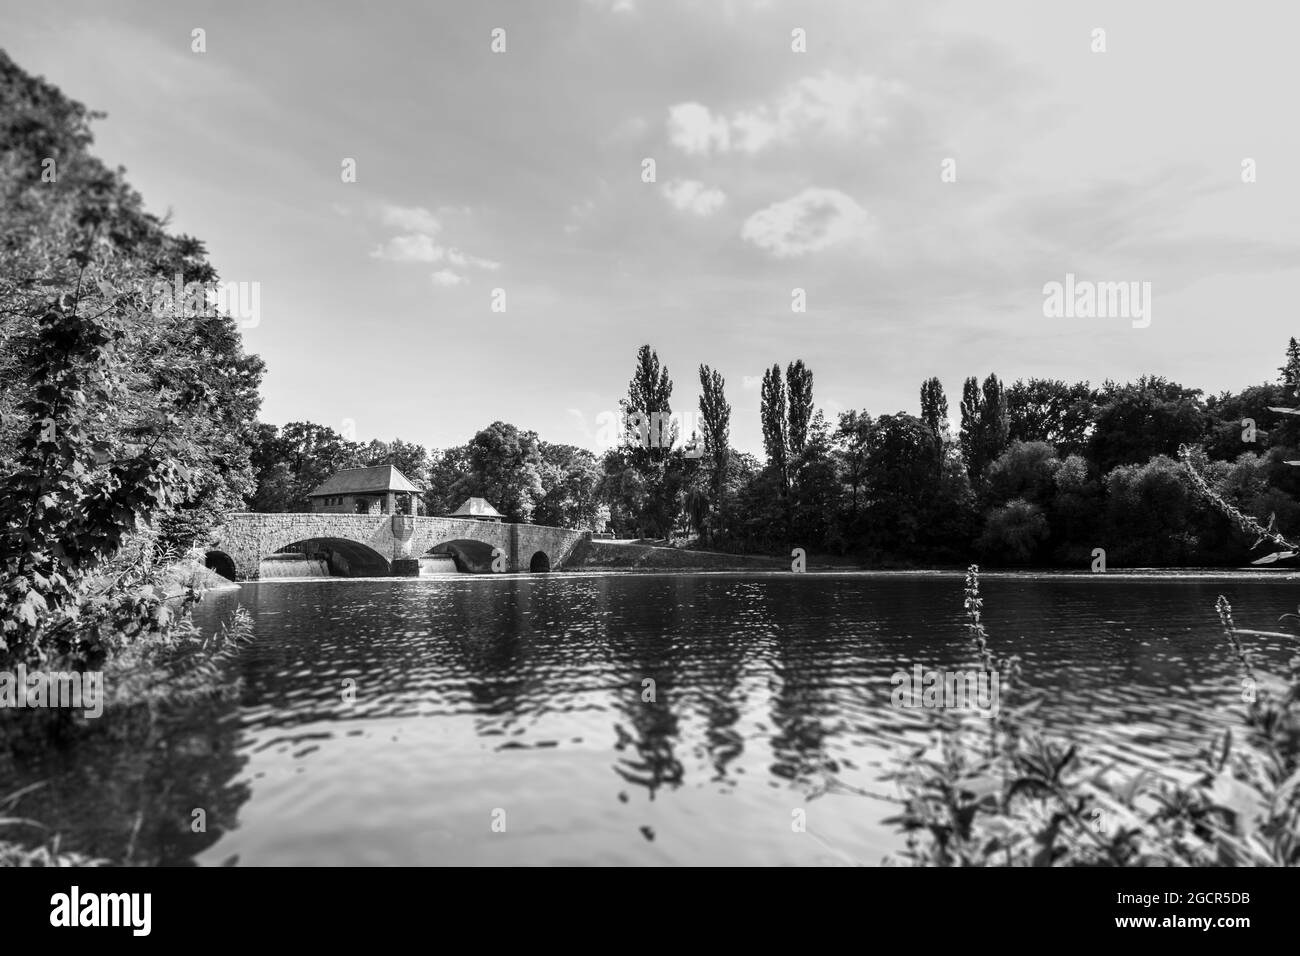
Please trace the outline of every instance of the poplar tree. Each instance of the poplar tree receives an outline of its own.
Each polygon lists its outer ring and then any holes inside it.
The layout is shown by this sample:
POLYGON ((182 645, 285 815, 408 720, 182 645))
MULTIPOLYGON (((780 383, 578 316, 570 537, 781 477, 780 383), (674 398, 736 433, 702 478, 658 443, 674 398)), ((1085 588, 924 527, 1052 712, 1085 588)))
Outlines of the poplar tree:
MULTIPOLYGON (((710 491, 713 513, 720 516, 723 512, 723 497, 730 456, 729 435, 731 408, 725 397, 725 380, 718 371, 701 364, 699 368, 701 391, 699 402, 705 447, 710 457, 713 472, 710 491)), ((710 531, 722 531, 719 526, 710 531)))
POLYGON ((775 364, 764 373, 761 389, 761 416, 764 446, 770 464, 774 466, 780 474, 783 488, 787 486, 788 472, 788 430, 785 389, 779 364, 775 364))
POLYGON ((787 366, 786 385, 788 405, 787 459, 792 462, 799 457, 807 446, 809 425, 813 412, 812 392, 813 376, 802 360, 797 360, 787 366))
POLYGON ((949 406, 941 382, 937 377, 933 377, 922 383, 920 397, 921 419, 934 434, 941 444, 948 431, 948 422, 949 406))
POLYGON ((982 430, 982 399, 977 378, 971 376, 964 381, 960 412, 961 420, 960 424, 959 441, 969 477, 973 483, 982 472, 983 464, 981 457, 983 447, 982 430))

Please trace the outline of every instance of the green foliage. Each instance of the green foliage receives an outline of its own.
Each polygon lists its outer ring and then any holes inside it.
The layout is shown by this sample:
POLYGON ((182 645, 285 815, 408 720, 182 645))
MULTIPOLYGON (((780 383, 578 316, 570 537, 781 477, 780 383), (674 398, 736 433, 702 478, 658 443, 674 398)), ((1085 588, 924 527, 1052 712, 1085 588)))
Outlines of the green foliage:
POLYGON ((472 496, 485 497, 510 521, 530 521, 543 493, 541 473, 542 459, 540 443, 536 433, 529 431, 522 432, 513 425, 498 421, 479 431, 468 444, 468 470, 453 489, 453 495, 461 501, 472 496))
POLYGON ((1098 540, 1098 526, 1101 519, 1102 490, 1085 458, 1077 454, 1071 454, 1061 461, 1053 476, 1056 491, 1051 503, 1049 519, 1057 542, 1057 560, 1067 564, 1082 565, 1091 555, 1092 543, 1098 540))
POLYGON ((142 198, 127 186, 122 171, 110 171, 90 153, 92 120, 102 117, 65 98, 56 88, 23 72, 0 51, 0 291, 0 467, 12 470, 17 442, 28 426, 22 408, 31 386, 26 373, 34 351, 43 347, 41 319, 54 308, 96 320, 112 338, 113 400, 97 410, 100 433, 124 437, 162 415, 171 415, 174 430, 184 432, 186 441, 174 451, 189 473, 190 495, 170 503, 158 516, 164 541, 181 547, 203 536, 220 512, 238 504, 252 488, 249 441, 263 367, 261 359, 243 354, 238 328, 226 315, 156 311, 155 282, 213 282, 218 278, 198 240, 169 234, 164 222, 144 211, 142 198))
POLYGON ((1083 451, 1094 416, 1094 394, 1087 381, 1071 384, 1058 380, 1031 378, 1027 381, 1018 380, 1005 392, 1008 420, 1008 437, 1011 442, 1047 442, 1066 454, 1083 451))
POLYGON ((94 661, 103 655, 106 636, 124 627, 135 631, 166 626, 169 614, 155 600, 140 608, 118 589, 97 595, 87 591, 88 576, 115 555, 125 539, 189 490, 190 473, 182 463, 184 439, 174 434, 174 418, 165 408, 153 422, 139 424, 128 437, 135 450, 131 454, 103 424, 103 409, 111 408, 123 389, 114 353, 125 336, 101 317, 80 314, 81 302, 76 297, 41 317, 38 348, 31 357, 27 394, 19 409, 27 427, 16 443, 13 472, 0 482, 0 550, 5 556, 0 572, 0 653, 14 658, 43 660, 50 654, 94 661))
POLYGON ((942 440, 948 431, 948 402, 941 383, 937 377, 933 377, 922 383, 920 394, 921 419, 934 434, 937 440, 942 440))
POLYGON ((1205 430, 1205 412, 1200 400, 1201 391, 1186 388, 1157 376, 1146 376, 1126 386, 1107 381, 1097 395, 1098 408, 1089 444, 1089 456, 1103 475, 1119 465, 1143 464, 1156 455, 1173 456, 1181 444, 1199 441, 1205 430))
MULTIPOLYGON (((658 356, 648 344, 638 350, 637 363, 627 397, 619 402, 628 422, 623 444, 605 453, 600 493, 608 504, 611 522, 621 534, 652 538, 667 538, 679 529, 688 495, 696 497, 701 493, 696 481, 699 465, 698 459, 686 459, 680 446, 677 423, 670 418, 673 384, 666 367, 661 367, 658 356), (647 424, 650 441, 646 443, 638 420, 647 424), (659 418, 660 428, 655 428, 655 415, 659 418)), ((705 506, 696 500, 692 510, 700 512, 705 506)))
POLYGON ((1199 544, 1199 533, 1208 516, 1184 471, 1173 459, 1160 455, 1141 465, 1125 465, 1114 468, 1105 478, 1105 540, 1112 545, 1106 550, 1115 563, 1133 566, 1150 566, 1168 562, 1175 565, 1192 563, 1199 544))
POLYGON ((539 442, 539 451, 542 460, 540 476, 543 491, 533 513, 534 523, 563 527, 602 530, 609 518, 609 508, 601 501, 598 493, 602 474, 598 460, 590 451, 572 446, 539 442))
POLYGON ((779 365, 774 365, 764 372, 761 386, 760 407, 764 447, 770 465, 776 469, 785 482, 788 464, 788 428, 785 387, 779 365))
POLYGON ((845 517, 846 528, 849 534, 855 537, 861 533, 859 518, 864 503, 863 498, 868 477, 868 458, 874 422, 865 411, 850 410, 840 414, 833 438, 842 484, 848 490, 848 500, 840 506, 847 505, 845 517))
POLYGON ((916 548, 923 543, 927 530, 927 512, 940 484, 934 466, 938 452, 934 433, 919 419, 901 412, 882 416, 875 421, 869 438, 866 468, 868 476, 866 518, 880 547, 888 551, 903 552, 916 548))
POLYGON ((1050 502, 1055 491, 1055 475, 1060 466, 1054 446, 1045 442, 1015 442, 986 469, 983 493, 987 501, 998 503, 1020 498, 1043 507, 1050 502))
POLYGON ((1038 505, 1019 497, 987 512, 983 533, 976 545, 981 553, 996 555, 1000 561, 1009 564, 1028 564, 1038 559, 1050 535, 1050 528, 1043 509, 1038 505))
POLYGON ((74 663, 99 660, 113 642, 167 630, 172 613, 149 583, 130 569, 111 575, 123 547, 145 535, 152 549, 187 547, 205 538, 220 513, 237 505, 252 488, 249 452, 263 363, 243 353, 238 331, 230 317, 190 310, 158 308, 153 286, 157 281, 212 282, 218 278, 198 240, 168 234, 163 222, 145 212, 140 197, 89 153, 93 114, 42 81, 28 76, 0 52, 0 301, 0 601, 0 660, 65 657, 74 663), (48 160, 55 160, 54 176, 43 179, 48 160))
POLYGON ((787 457, 792 460, 802 454, 806 448, 809 435, 808 430, 813 414, 813 375, 801 359, 788 364, 786 375, 786 396, 788 404, 787 457))
POLYGON ((996 459, 1006 447, 1009 436, 1009 423, 1004 386, 995 374, 990 374, 985 380, 982 387, 982 399, 979 412, 979 431, 980 449, 979 460, 984 467, 996 459))
POLYGON ((731 454, 729 441, 730 431, 731 407, 725 396, 725 381, 720 372, 701 364, 699 370, 701 391, 699 405, 703 433, 704 449, 707 455, 707 476, 702 476, 706 493, 700 524, 706 523, 709 539, 716 539, 726 532, 721 520, 725 505, 725 489, 731 454))
POLYGON ((982 398, 977 378, 971 376, 964 381, 960 409, 960 423, 959 438, 961 451, 971 480, 973 484, 981 477, 985 463, 983 457, 984 444, 982 434, 982 398))

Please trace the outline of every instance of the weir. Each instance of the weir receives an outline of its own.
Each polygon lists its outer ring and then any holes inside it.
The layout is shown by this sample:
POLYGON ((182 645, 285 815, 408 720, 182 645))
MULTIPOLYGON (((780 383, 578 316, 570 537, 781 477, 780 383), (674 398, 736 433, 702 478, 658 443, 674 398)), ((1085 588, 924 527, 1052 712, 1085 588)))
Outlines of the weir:
POLYGON ((455 558, 451 555, 424 555, 419 560, 419 576, 459 573, 455 558))
POLYGON ((326 561, 322 558, 309 558, 301 554, 274 554, 264 557, 259 564, 259 579, 266 580, 312 577, 330 577, 330 570, 326 561))

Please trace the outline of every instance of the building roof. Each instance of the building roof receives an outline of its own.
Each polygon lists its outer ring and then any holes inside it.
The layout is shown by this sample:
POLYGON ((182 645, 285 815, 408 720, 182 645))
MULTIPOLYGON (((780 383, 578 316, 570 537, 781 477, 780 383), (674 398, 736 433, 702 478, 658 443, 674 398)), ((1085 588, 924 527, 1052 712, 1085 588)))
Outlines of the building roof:
POLYGON ((497 510, 482 497, 469 497, 450 517, 469 517, 500 518, 504 517, 497 510))
POLYGON ((343 469, 316 487, 307 497, 382 493, 390 491, 417 493, 421 492, 395 466, 389 464, 367 467, 343 469))

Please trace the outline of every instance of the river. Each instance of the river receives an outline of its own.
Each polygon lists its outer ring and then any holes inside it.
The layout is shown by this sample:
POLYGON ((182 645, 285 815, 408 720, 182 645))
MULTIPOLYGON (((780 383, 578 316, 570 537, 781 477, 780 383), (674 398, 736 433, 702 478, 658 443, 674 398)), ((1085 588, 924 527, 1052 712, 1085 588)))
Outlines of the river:
MULTIPOLYGON (((566 574, 460 575, 423 579, 321 579, 268 582, 208 595, 196 617, 208 629, 242 603, 255 619, 256 637, 239 658, 243 700, 218 713, 205 706, 177 717, 142 773, 138 755, 102 752, 95 773, 110 787, 132 767, 145 790, 134 853, 149 862, 258 865, 423 864, 877 864, 901 842, 882 820, 895 808, 871 797, 827 791, 828 779, 888 793, 877 778, 922 725, 915 712, 891 706, 891 674, 915 667, 969 667, 975 658, 965 629, 962 576, 948 573, 566 574), (194 809, 204 810, 202 832, 186 826, 194 809), (807 833, 794 832, 796 810, 805 813, 807 833)), ((1240 679, 1212 606, 1221 592, 1233 603, 1237 626, 1277 630, 1277 616, 1295 608, 1300 588, 1278 575, 1028 575, 984 576, 984 619, 994 651, 1022 656, 1025 681, 1047 697, 1040 713, 1052 728, 1132 766, 1185 766, 1216 730, 1232 722, 1228 708, 1240 699, 1240 679)), ((1282 638, 1256 638, 1261 662, 1286 660, 1282 638)))

